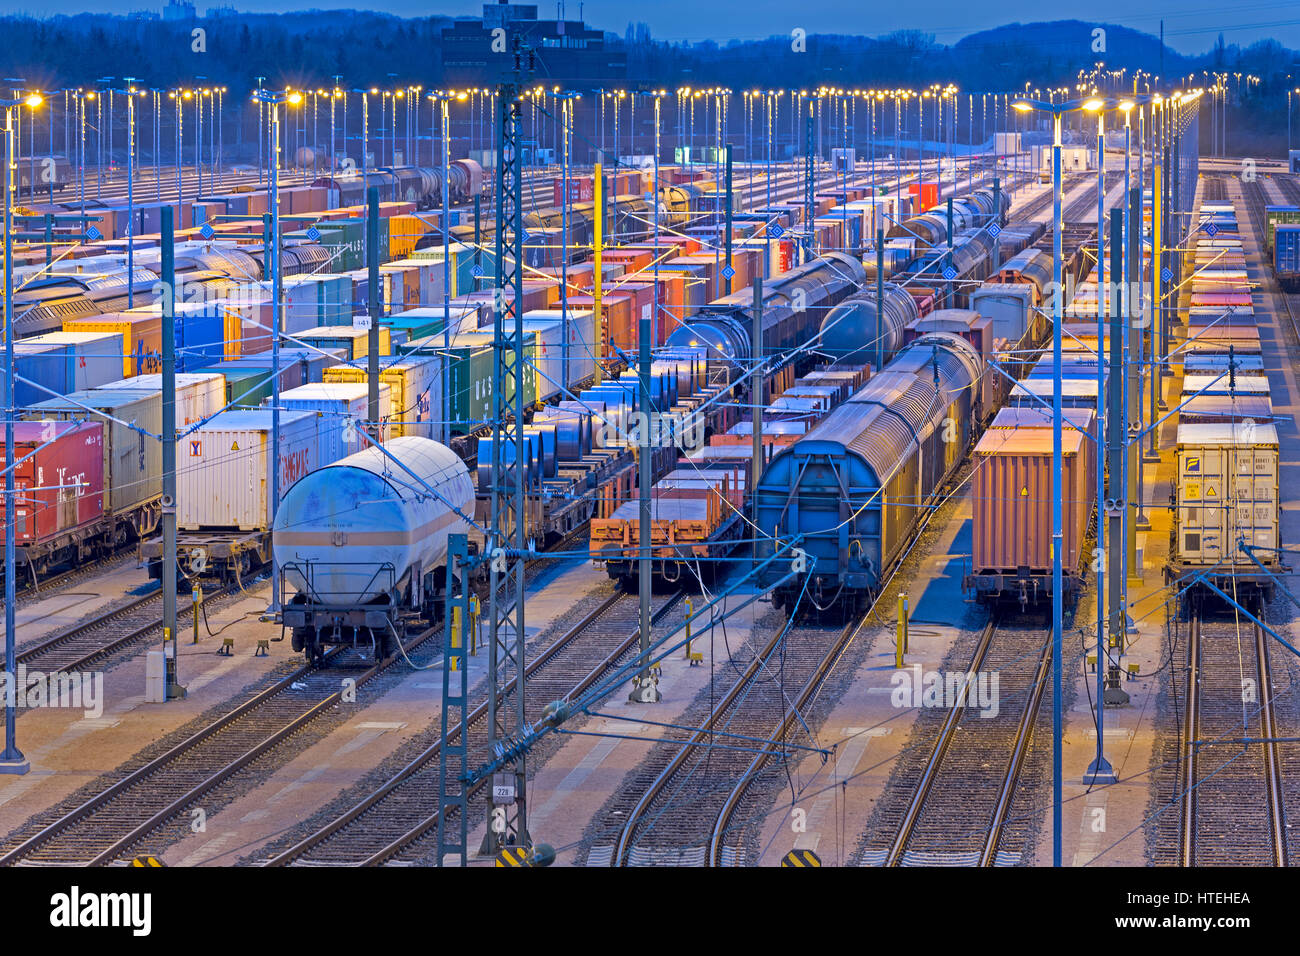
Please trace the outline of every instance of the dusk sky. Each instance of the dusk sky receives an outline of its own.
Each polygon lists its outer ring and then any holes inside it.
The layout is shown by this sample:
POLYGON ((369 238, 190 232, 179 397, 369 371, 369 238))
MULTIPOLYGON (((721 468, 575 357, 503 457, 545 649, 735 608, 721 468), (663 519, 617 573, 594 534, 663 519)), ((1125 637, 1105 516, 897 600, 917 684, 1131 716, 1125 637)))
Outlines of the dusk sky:
MULTIPOLYGON (((1097 0, 1084 4, 1054 0, 1008 0, 979 6, 966 0, 929 0, 922 4, 868 4, 860 0, 724 0, 659 0, 637 7, 622 0, 569 0, 565 15, 577 19, 580 7, 586 20, 597 27, 621 33, 631 18, 649 23, 654 38, 677 41, 752 39, 787 33, 798 26, 810 33, 852 33, 878 35, 901 29, 922 29, 942 43, 952 43, 973 32, 1012 22, 1072 19, 1111 22, 1157 35, 1163 17, 1168 44, 1185 54, 1207 51, 1222 31, 1227 42, 1245 45, 1268 36, 1295 50, 1300 48, 1300 8, 1294 0, 1245 0, 1234 2, 1097 0)), ((368 4, 354 0, 315 0, 296 6, 280 0, 232 0, 238 10, 266 12, 314 8, 378 8, 401 16, 425 16, 435 12, 453 15, 478 15, 483 4, 477 0, 446 0, 433 6, 421 0, 387 0, 382 4, 368 4)), ((131 8, 159 8, 161 4, 99 0, 48 0, 39 8, 43 14, 95 11, 116 12, 131 8)), ((9 13, 31 13, 31 4, 2 2, 0 8, 9 13)), ((555 3, 544 0, 538 5, 544 16, 554 15, 555 3)), ((195 4, 202 12, 208 5, 200 0, 195 4)))

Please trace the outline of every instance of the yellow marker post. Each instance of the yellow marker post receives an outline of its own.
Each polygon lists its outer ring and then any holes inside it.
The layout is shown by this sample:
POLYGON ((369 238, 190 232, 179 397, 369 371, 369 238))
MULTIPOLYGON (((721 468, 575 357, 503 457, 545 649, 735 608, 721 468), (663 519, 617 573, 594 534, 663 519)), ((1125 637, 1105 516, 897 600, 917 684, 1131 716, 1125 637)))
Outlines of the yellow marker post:
POLYGON ((199 623, 200 605, 202 601, 202 595, 201 586, 197 582, 192 589, 192 595, 193 644, 199 644, 199 623))
MULTIPOLYGON (((451 609, 451 648, 457 649, 462 647, 461 630, 461 607, 455 604, 451 609)), ((458 671, 458 667, 459 655, 450 655, 451 671, 458 671)))
POLYGON ((593 296, 594 346, 597 352, 594 376, 594 383, 598 385, 603 381, 603 371, 601 361, 604 356, 604 336, 605 332, 602 311, 603 274, 602 263, 604 224, 604 188, 602 164, 597 163, 594 168, 593 189, 595 230, 594 235, 594 277, 593 296))
POLYGON ((908 604, 906 594, 900 593, 898 599, 898 615, 895 662, 897 668, 902 668, 904 664, 904 656, 907 652, 908 638, 908 604))
POLYGON ((470 651, 471 655, 476 655, 479 647, 479 627, 480 607, 477 595, 471 595, 469 600, 470 622, 470 651))
POLYGON ((686 634, 685 649, 685 658, 688 662, 689 666, 695 666, 702 663, 702 653, 693 652, 692 647, 692 642, 691 631, 693 611, 693 601, 688 597, 685 602, 687 609, 687 615, 685 625, 686 634))

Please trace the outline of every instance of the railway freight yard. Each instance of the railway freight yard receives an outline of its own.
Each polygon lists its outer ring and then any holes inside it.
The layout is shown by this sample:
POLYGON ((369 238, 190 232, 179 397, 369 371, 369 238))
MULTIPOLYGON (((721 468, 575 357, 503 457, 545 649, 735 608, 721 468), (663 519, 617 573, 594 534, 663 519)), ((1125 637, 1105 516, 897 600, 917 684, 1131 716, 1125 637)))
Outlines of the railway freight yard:
MULTIPOLYGON (((0 892, 20 885, 53 927, 78 926, 79 887, 146 887, 160 899, 202 887, 133 871, 238 869, 267 888, 326 898, 339 877, 399 881, 406 868, 853 868, 855 880, 906 880, 903 869, 991 867, 986 893, 1063 890, 1019 881, 1042 869, 1142 874, 1094 892, 1094 925, 1220 929, 1264 925, 1257 868, 1300 864, 1299 581, 1300 150, 1289 149, 1297 78, 1251 70, 1256 47, 1216 47, 1216 62, 1160 45, 1114 62, 1082 39, 1078 70, 1025 55, 1026 78, 972 74, 952 46, 949 75, 873 64, 824 82, 724 77, 745 62, 683 44, 702 88, 670 82, 648 33, 617 36, 509 3, 444 23, 433 68, 369 77, 256 58, 230 25, 175 1, 139 31, 213 33, 209 75, 82 78, 71 68, 10 64, 43 81, 5 79, 4 467, 4 748, 0 755, 0 892), (614 81, 582 65, 596 43, 622 71, 614 81), (491 45, 488 68, 464 50, 491 45)), ((31 57, 70 22, 56 17, 31 36, 31 57)), ((333 19, 295 46, 326 43, 333 19)), ((1051 27, 1013 25, 1000 43, 1051 27)))

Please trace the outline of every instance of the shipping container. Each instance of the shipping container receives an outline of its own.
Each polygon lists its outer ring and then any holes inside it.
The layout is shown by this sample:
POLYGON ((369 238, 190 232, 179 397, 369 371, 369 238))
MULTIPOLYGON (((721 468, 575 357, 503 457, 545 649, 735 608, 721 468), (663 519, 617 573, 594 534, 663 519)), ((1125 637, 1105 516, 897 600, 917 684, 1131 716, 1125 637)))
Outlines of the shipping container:
MULTIPOLYGON (((411 436, 429 438, 436 441, 444 441, 441 376, 442 356, 416 354, 405 354, 400 358, 387 358, 381 362, 380 381, 390 387, 392 408, 383 432, 383 438, 411 436)), ((368 382, 368 369, 354 362, 326 369, 324 379, 326 383, 342 382, 363 383, 368 382)))
MULTIPOLYGON (((79 530, 88 533, 102 516, 104 507, 104 471, 103 426, 98 422, 77 423, 54 420, 16 421, 14 428, 15 487, 19 495, 15 505, 15 529, 18 563, 45 563, 40 559, 60 556, 58 549, 71 546, 75 557, 79 530)), ((5 442, 0 431, 0 449, 5 442)))
POLYGON ((177 527, 188 531, 225 529, 254 531, 270 529, 272 468, 278 468, 281 495, 299 478, 329 462, 322 459, 322 447, 332 447, 336 442, 320 440, 319 429, 343 429, 343 424, 311 412, 281 412, 279 453, 271 451, 272 414, 269 410, 225 411, 189 435, 177 458, 177 527))
MULTIPOLYGON (((298 341, 318 348, 327 349, 340 348, 346 350, 350 359, 367 357, 368 353, 368 329, 349 325, 337 325, 306 330, 295 336, 298 341)), ((391 337, 388 329, 381 325, 379 347, 380 355, 391 355, 391 337)))
MULTIPOLYGON (((270 355, 261 358, 255 357, 223 362, 198 371, 222 374, 225 385, 225 406, 246 409, 258 408, 271 397, 274 385, 270 355)), ((306 370, 306 364, 297 361, 284 363, 279 378, 281 391, 297 387, 305 383, 302 377, 306 370)))
POLYGON ((1248 556, 1239 549, 1241 544, 1261 549, 1260 558, 1268 563, 1276 559, 1279 546, 1279 451, 1277 431, 1273 424, 1247 423, 1179 424, 1177 442, 1175 562, 1184 565, 1245 565, 1255 570, 1248 556))
MULTIPOLYGON (((975 448, 974 478, 972 500, 974 504, 972 572, 976 575, 993 574, 1017 575, 1024 569, 1038 578, 1052 573, 1052 526, 1056 492, 1053 479, 1053 439, 1051 430, 1039 428, 995 428, 987 431, 975 448)), ((1071 428, 1062 433, 1063 473, 1063 565, 1070 575, 1077 573, 1094 499, 1085 450, 1088 436, 1071 428)))
POLYGON ((561 394, 561 385, 569 388, 594 376, 595 368, 594 325, 593 313, 588 310, 571 309, 568 314, 567 331, 568 344, 566 357, 564 342, 563 325, 564 314, 559 310, 541 310, 524 313, 523 320, 524 331, 537 335, 537 400, 546 401, 561 394), (566 378, 564 359, 568 361, 566 378))
POLYGON ((1274 267, 1279 282, 1286 291, 1300 291, 1300 225, 1278 225, 1275 235, 1274 256, 1274 267))
MULTIPOLYGON (((62 388, 58 390, 59 394, 102 386, 121 377, 123 369, 120 339, 116 333, 106 332, 58 331, 21 339, 22 343, 62 345, 66 347, 66 365, 62 388)), ((53 397, 43 393, 38 400, 53 397)), ((25 403, 20 400, 15 403, 21 407, 25 403)))
MULTIPOLYGON (((178 430, 219 413, 225 404, 226 386, 222 374, 211 372, 192 372, 175 374, 175 419, 178 430)), ((105 389, 124 393, 133 391, 148 394, 162 395, 162 374, 149 374, 120 380, 104 385, 105 389)))
MULTIPOLYGON (((365 381, 306 384, 280 393, 281 410, 314 412, 324 417, 344 423, 342 428, 331 427, 318 429, 322 462, 332 462, 365 449, 371 444, 364 435, 363 423, 369 422, 369 386, 365 381)), ((381 382, 379 390, 379 415, 381 422, 393 418, 392 391, 387 383, 381 382)))
POLYGON ((444 347, 444 336, 440 334, 410 342, 402 346, 405 356, 433 356, 448 355, 449 365, 448 373, 451 434, 467 434, 493 418, 492 389, 494 369, 494 357, 490 334, 476 333, 461 333, 452 337, 450 353, 444 347))
POLYGON ((105 512, 114 515, 125 515, 161 496, 161 393, 119 392, 103 389, 90 389, 36 404, 23 416, 29 420, 51 419, 99 421, 104 427, 103 451, 104 465, 105 512))
POLYGON ((64 323, 64 331, 79 332, 115 332, 120 338, 123 359, 122 364, 122 376, 128 376, 161 371, 161 316, 142 312, 118 312, 89 318, 69 320, 64 323))

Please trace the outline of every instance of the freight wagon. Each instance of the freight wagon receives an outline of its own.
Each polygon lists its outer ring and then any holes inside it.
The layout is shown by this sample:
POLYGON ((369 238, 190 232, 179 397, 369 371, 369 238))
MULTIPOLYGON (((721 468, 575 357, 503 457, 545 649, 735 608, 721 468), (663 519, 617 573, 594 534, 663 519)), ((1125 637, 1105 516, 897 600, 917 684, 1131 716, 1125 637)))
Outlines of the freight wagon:
POLYGON ((421 437, 399 437, 380 448, 375 446, 306 474, 287 489, 276 517, 271 539, 280 579, 275 583, 282 624, 290 630, 293 649, 318 662, 329 647, 342 645, 365 648, 382 660, 405 635, 408 624, 434 622, 439 616, 447 583, 445 577, 448 535, 468 531, 474 496, 472 480, 464 463, 447 447, 421 437))
MULTIPOLYGON (((963 461, 981 412, 976 385, 982 372, 982 359, 964 339, 943 332, 924 336, 901 351, 894 361, 796 443, 777 453, 763 473, 756 493, 755 524, 775 537, 761 540, 756 550, 759 561, 773 554, 775 541, 797 546, 806 557, 806 569, 773 589, 773 603, 790 614, 837 609, 851 613, 875 599, 938 501, 948 480, 963 461)), ((772 586, 791 569, 783 562, 767 571, 766 585, 772 586)))
POLYGON ((18 573, 28 573, 34 585, 48 569, 67 563, 80 563, 105 553, 103 425, 97 422, 76 423, 67 421, 37 420, 14 423, 15 488, 20 496, 16 504, 15 541, 15 560, 18 573))

